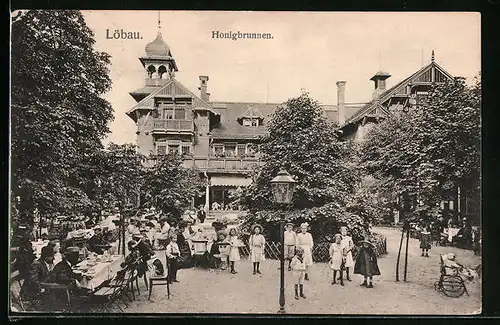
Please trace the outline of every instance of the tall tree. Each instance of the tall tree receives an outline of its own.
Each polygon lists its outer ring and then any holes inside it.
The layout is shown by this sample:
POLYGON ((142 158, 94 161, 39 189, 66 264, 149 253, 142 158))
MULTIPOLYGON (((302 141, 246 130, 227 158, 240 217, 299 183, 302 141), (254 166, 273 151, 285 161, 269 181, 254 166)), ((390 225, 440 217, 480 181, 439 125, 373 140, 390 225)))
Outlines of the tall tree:
POLYGON ((293 210, 289 216, 289 220, 298 222, 307 221, 312 225, 313 235, 319 236, 336 231, 340 222, 346 222, 350 228, 362 225, 362 220, 347 213, 345 208, 358 180, 355 173, 348 165, 346 160, 349 155, 348 143, 340 141, 334 133, 334 126, 326 119, 320 106, 306 92, 299 97, 290 99, 283 105, 276 109, 268 126, 268 132, 262 140, 261 150, 263 165, 258 171, 251 186, 244 191, 241 202, 249 209, 252 220, 264 223, 278 221, 279 215, 273 212, 273 202, 270 184, 271 179, 276 176, 280 168, 284 168, 297 179, 298 183, 293 200, 293 210), (332 231, 325 231, 328 227, 332 231))
POLYGON ((144 192, 153 199, 152 205, 166 214, 174 218, 179 218, 187 207, 191 206, 192 197, 200 196, 200 190, 203 184, 198 170, 186 168, 182 166, 182 160, 178 154, 170 154, 160 158, 155 166, 147 171, 144 182, 144 192))
POLYGON ((11 70, 11 131, 12 193, 21 198, 20 210, 21 214, 32 209, 36 204, 41 212, 79 211, 87 200, 85 193, 71 183, 78 163, 85 157, 101 147, 101 139, 109 132, 108 124, 113 118, 113 111, 110 104, 101 96, 111 88, 111 81, 108 75, 109 55, 94 49, 95 42, 93 33, 86 24, 81 12, 73 10, 31 10, 17 17, 12 25, 11 70))
POLYGON ((456 187, 460 186, 464 195, 475 196, 479 190, 480 162, 480 118, 481 102, 480 98, 481 88, 478 80, 474 86, 467 86, 463 78, 457 78, 452 82, 434 86, 427 96, 419 98, 418 105, 403 114, 392 116, 371 130, 361 149, 362 163, 366 170, 382 181, 385 189, 392 191, 397 195, 403 194, 414 201, 418 208, 432 212, 437 210, 437 206, 441 200, 456 199, 456 197, 449 197, 450 193, 456 196, 456 187))

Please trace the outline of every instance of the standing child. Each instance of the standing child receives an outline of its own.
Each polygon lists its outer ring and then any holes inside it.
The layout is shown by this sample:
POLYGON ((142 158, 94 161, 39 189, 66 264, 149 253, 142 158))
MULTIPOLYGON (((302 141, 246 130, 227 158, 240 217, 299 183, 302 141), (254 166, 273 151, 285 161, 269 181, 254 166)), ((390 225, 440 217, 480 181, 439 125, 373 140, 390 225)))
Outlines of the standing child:
POLYGON ((297 244, 297 235, 293 230, 293 223, 287 223, 286 226, 286 230, 284 233, 285 256, 285 260, 288 260, 289 264, 288 267, 288 271, 291 271, 291 266, 292 258, 294 257, 295 253, 295 247, 297 244))
POLYGON ((345 264, 346 276, 347 281, 351 281, 349 270, 353 267, 354 267, 354 261, 352 255, 352 249, 354 248, 354 244, 352 238, 352 237, 347 234, 347 227, 343 225, 340 229, 341 231, 342 239, 341 243, 343 247, 344 260, 345 264))
POLYGON ((377 262, 377 258, 375 253, 373 244, 366 240, 361 241, 361 247, 356 258, 356 262, 354 268, 354 274, 360 274, 364 276, 364 282, 360 285, 368 288, 373 288, 372 279, 374 275, 381 275, 377 262))
POLYGON ((425 257, 429 257, 428 252, 431 248, 431 234, 428 230, 428 226, 424 225, 421 231, 420 236, 420 247, 422 250, 421 256, 423 257, 425 253, 425 257))
POLYGON ((292 259, 291 266, 293 270, 293 274, 296 281, 294 285, 295 295, 295 299, 299 301, 299 288, 300 290, 300 297, 305 298, 304 291, 304 281, 306 269, 306 265, 304 259, 304 251, 301 247, 297 247, 295 251, 295 255, 292 259))
POLYGON ((175 282, 179 282, 177 279, 177 271, 179 267, 179 265, 178 260, 180 255, 180 251, 177 242, 177 236, 173 234, 169 243, 166 247, 166 254, 168 258, 168 264, 167 262, 168 270, 168 279, 169 283, 175 282))
POLYGON ((252 234, 249 240, 249 244, 251 252, 251 259, 253 263, 253 275, 257 274, 261 274, 260 269, 260 264, 264 259, 265 237, 261 234, 262 226, 256 224, 251 227, 252 234))
POLYGON ((340 275, 340 284, 344 287, 343 278, 343 272, 344 252, 344 248, 342 244, 342 237, 340 233, 335 235, 334 243, 332 243, 329 249, 330 259, 330 266, 333 271, 333 278, 332 285, 336 284, 337 276, 338 271, 340 275))
POLYGON ((301 232, 297 236, 297 247, 301 247, 304 251, 304 259, 306 267, 306 270, 304 278, 305 280, 309 280, 309 268, 313 265, 312 254, 312 249, 314 244, 312 236, 308 231, 309 229, 309 223, 301 223, 301 232))
POLYGON ((237 236, 237 232, 236 228, 231 228, 229 232, 229 238, 228 240, 230 244, 229 258, 230 264, 230 273, 233 274, 238 274, 235 270, 235 261, 239 261, 240 260, 239 247, 239 242, 240 242, 237 236))

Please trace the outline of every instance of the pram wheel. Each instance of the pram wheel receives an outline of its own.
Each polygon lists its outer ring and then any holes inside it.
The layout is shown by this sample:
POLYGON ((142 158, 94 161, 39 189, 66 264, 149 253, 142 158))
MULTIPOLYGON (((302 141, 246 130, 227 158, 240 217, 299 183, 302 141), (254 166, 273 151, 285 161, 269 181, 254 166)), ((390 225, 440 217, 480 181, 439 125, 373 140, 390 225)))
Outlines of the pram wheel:
POLYGON ((461 277, 459 276, 446 276, 442 281, 441 285, 443 293, 448 297, 457 298, 463 295, 466 290, 465 285, 461 277))

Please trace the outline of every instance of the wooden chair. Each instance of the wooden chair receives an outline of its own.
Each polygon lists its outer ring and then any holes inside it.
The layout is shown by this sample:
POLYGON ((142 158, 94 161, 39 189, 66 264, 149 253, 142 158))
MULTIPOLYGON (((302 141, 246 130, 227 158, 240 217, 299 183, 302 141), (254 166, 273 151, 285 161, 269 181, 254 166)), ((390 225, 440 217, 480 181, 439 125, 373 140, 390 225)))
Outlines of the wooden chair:
POLYGON ((207 251, 207 248, 208 240, 191 240, 194 245, 194 254, 193 252, 194 265, 195 267, 199 266, 199 260, 204 257, 207 251))
MULTIPOLYGON (((101 286, 98 290, 94 292, 92 297, 97 300, 98 304, 98 312, 106 311, 111 312, 111 307, 116 303, 120 301, 128 308, 128 304, 124 298, 126 296, 132 301, 127 294, 129 290, 129 284, 133 276, 133 269, 128 268, 118 271, 115 277, 107 283, 101 286)), ((115 305, 119 308, 121 312, 125 312, 124 311, 119 304, 115 305)))
POLYGON ((40 287, 45 290, 46 293, 53 291, 55 291, 64 292, 67 300, 68 305, 71 305, 70 285, 65 284, 51 283, 40 283, 40 287))
POLYGON ((162 285, 166 285, 167 287, 167 299, 170 299, 170 293, 169 272, 169 259, 166 253, 165 254, 166 258, 166 262, 164 275, 160 276, 152 275, 149 278, 149 293, 148 300, 150 300, 152 292, 153 286, 162 285))
POLYGON ((11 272, 10 292, 11 294, 11 307, 13 302, 14 303, 18 305, 20 310, 22 311, 26 311, 23 300, 20 293, 21 288, 23 279, 21 277, 18 270, 11 272), (17 288, 14 287, 19 287, 17 291, 17 288))

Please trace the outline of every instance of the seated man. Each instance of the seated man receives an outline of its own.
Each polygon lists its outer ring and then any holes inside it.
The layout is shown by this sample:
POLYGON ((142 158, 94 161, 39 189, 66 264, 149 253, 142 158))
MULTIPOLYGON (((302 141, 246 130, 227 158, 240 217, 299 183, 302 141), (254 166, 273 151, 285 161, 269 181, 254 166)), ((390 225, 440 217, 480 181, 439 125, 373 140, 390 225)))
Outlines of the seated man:
POLYGON ((98 226, 94 228, 94 234, 87 242, 88 247, 90 251, 94 252, 99 255, 102 255, 104 252, 106 243, 103 237, 102 230, 99 226, 98 226))
POLYGON ((52 271, 45 281, 48 283, 54 283, 67 285, 76 293, 86 293, 87 290, 81 286, 80 281, 81 277, 74 273, 72 268, 78 263, 79 259, 79 251, 80 251, 78 247, 67 247, 64 252, 62 261, 56 265, 54 267, 52 271))
POLYGON ((141 277, 148 271, 148 267, 147 263, 150 258, 155 255, 153 250, 151 246, 146 242, 144 240, 143 236, 140 232, 136 232, 133 236, 133 240, 137 242, 137 246, 136 248, 141 258, 141 262, 138 268, 138 276, 141 277))
POLYGON ((33 262, 30 266, 28 271, 28 275, 23 284, 20 293, 22 298, 30 301, 34 301, 39 299, 42 292, 40 285, 41 281, 42 282, 48 277, 54 266, 53 264, 54 260, 54 252, 53 248, 49 246, 44 246, 41 251, 41 257, 33 262))

